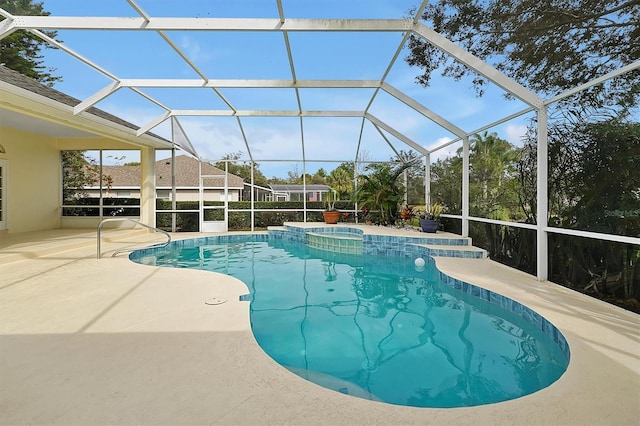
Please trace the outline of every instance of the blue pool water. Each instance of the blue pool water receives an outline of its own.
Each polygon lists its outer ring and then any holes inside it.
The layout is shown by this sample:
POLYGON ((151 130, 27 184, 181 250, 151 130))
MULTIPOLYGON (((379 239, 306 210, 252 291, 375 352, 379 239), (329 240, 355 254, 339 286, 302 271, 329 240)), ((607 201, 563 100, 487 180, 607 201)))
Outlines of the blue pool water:
POLYGON ((550 337, 525 319, 497 305, 462 292, 440 282, 438 272, 428 260, 426 270, 416 270, 413 259, 334 254, 285 241, 251 241, 222 243, 212 239, 195 246, 173 244, 163 249, 148 250, 130 255, 133 260, 157 265, 212 270, 241 279, 249 287, 251 324, 256 339, 267 354, 294 373, 328 388, 351 395, 394 404, 422 407, 455 407, 487 404, 517 398, 548 386, 559 378, 567 368, 569 358, 550 337))

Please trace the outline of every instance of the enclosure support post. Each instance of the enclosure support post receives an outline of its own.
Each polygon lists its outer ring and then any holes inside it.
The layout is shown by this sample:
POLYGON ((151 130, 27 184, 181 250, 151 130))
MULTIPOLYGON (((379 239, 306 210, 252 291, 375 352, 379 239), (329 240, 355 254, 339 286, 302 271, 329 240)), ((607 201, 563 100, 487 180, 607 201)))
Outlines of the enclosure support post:
POLYGON ((172 212, 171 219, 172 217, 171 226, 171 232, 176 232, 177 228, 177 216, 176 212, 177 208, 177 202, 176 197, 177 199, 176 180, 176 150, 175 145, 172 149, 171 169, 172 199, 172 212))
POLYGON ((306 187, 307 183, 306 178, 306 161, 307 160, 303 161, 303 222, 306 223, 307 221, 307 191, 306 187))
POLYGON ((198 202, 199 210, 199 229, 198 227, 199 232, 203 232, 204 226, 205 215, 204 206, 204 184, 202 174, 202 160, 199 160, 198 163, 199 173, 198 171, 199 179, 199 204, 198 202))
POLYGON ((403 205, 406 206, 408 205, 408 176, 406 168, 403 172, 403 178, 404 192, 403 205))
POLYGON ((228 231, 228 221, 229 199, 229 172, 228 170, 229 160, 225 161, 225 162, 224 189, 224 214, 225 232, 228 231))
POLYGON ((548 278, 548 235, 546 229, 548 225, 548 169, 547 110, 545 105, 537 110, 537 210, 536 214, 537 232, 536 244, 537 250, 537 279, 545 282, 548 278))
MULTIPOLYGON (((353 164, 354 171, 353 178, 354 190, 354 194, 356 194, 358 189, 358 163, 356 159, 353 164)), ((359 208, 357 198, 354 203, 354 207, 355 223, 359 223, 358 212, 359 214, 359 208)))
POLYGON ((428 209, 430 205, 431 201, 430 190, 431 181, 430 166, 430 153, 425 156, 425 178, 424 182, 425 186, 425 208, 428 209))
POLYGON ((156 227, 156 193, 155 170, 155 159, 156 149, 148 147, 144 147, 140 149, 141 173, 141 186, 140 209, 140 219, 143 223, 152 227, 156 227))
POLYGON ((464 238, 469 236, 469 177, 470 162, 469 158, 470 152, 469 139, 469 135, 466 135, 463 139, 463 155, 462 178, 462 230, 461 234, 464 238))
POLYGON ((250 198, 251 204, 251 230, 253 233, 255 226, 255 199, 254 192, 255 194, 254 178, 254 174, 255 164, 252 160, 251 165, 251 176, 250 174, 251 182, 251 200, 250 198))

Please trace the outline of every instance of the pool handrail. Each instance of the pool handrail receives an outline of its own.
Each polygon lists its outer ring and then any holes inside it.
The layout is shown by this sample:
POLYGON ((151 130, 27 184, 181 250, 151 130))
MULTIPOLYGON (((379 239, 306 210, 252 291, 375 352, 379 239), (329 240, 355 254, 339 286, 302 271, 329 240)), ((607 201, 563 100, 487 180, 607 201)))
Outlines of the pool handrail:
MULTIPOLYGON (((166 247, 171 241, 171 234, 163 230, 146 224, 134 219, 128 218, 106 218, 101 221, 98 226, 97 231, 97 259, 101 259, 101 234, 103 225, 108 222, 123 221, 128 221, 138 225, 140 225, 155 232, 164 234, 167 238, 167 242, 159 243, 146 248, 155 248, 166 247)), ((118 254, 123 252, 137 250, 133 248, 125 248, 116 250, 112 255, 113 258, 118 254)))

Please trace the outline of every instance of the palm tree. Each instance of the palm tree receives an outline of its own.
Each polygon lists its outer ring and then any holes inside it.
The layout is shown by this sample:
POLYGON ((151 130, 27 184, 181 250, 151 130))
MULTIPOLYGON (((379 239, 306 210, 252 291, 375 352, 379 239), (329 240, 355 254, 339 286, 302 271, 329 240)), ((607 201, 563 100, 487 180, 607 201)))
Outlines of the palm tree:
POLYGON ((343 163, 339 166, 330 172, 326 179, 327 184, 336 192, 340 200, 347 198, 348 199, 353 192, 353 179, 354 181, 353 163, 343 163))
POLYGON ((360 205, 360 207, 365 207, 372 211, 378 211, 380 224, 392 224, 398 219, 400 207, 404 194, 405 187, 399 182, 399 178, 405 170, 412 166, 412 163, 407 163, 397 166, 392 166, 388 164, 371 164, 364 169, 371 172, 367 174, 359 176, 360 185, 355 194, 355 199, 360 205))

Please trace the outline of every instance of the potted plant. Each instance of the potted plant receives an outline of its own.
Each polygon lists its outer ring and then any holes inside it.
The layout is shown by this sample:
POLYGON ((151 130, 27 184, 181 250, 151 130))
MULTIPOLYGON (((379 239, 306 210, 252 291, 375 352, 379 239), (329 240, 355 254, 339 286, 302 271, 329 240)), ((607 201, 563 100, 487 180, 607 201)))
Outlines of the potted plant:
POLYGON ((423 232, 436 233, 439 228, 440 224, 439 219, 443 211, 443 206, 437 203, 433 203, 420 215, 420 225, 423 232))
POLYGON ((325 209, 323 212, 323 216, 326 224, 336 224, 340 217, 340 212, 335 208, 335 204, 337 196, 335 192, 329 191, 325 200, 325 209))

